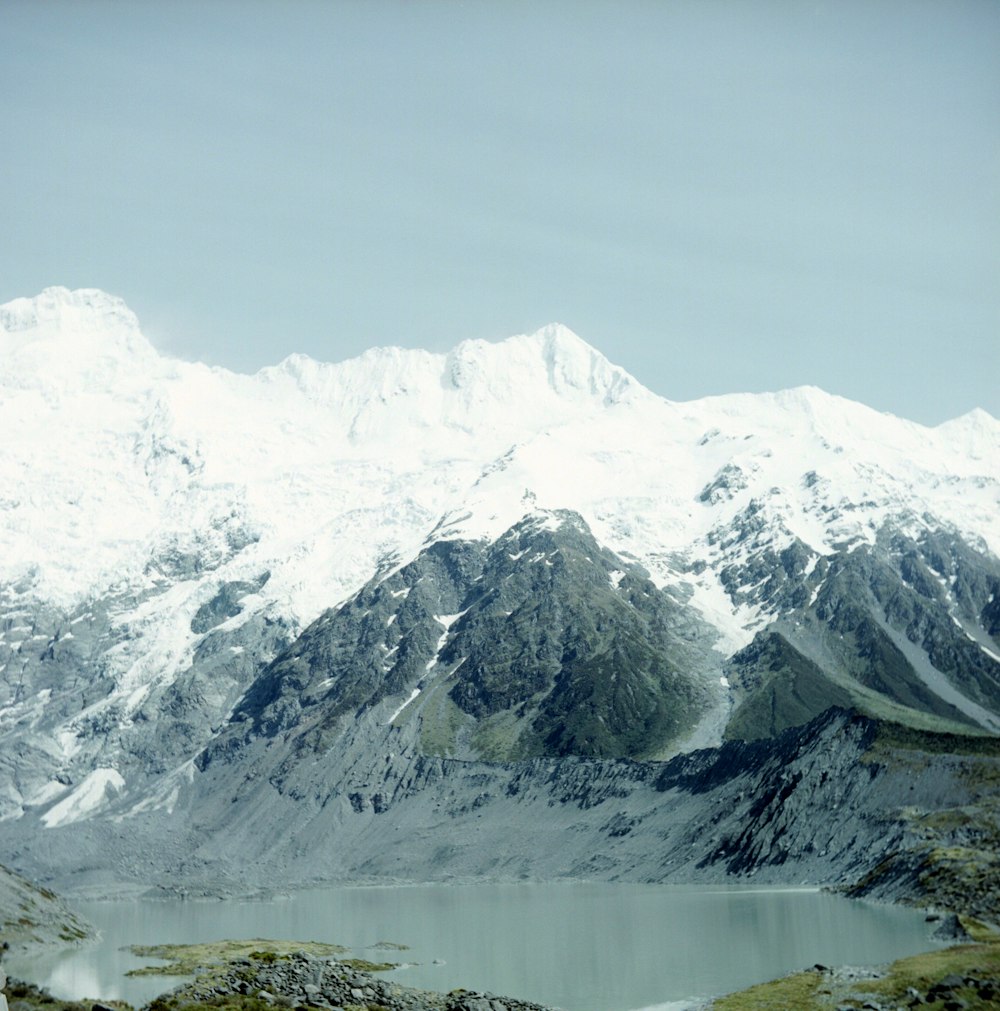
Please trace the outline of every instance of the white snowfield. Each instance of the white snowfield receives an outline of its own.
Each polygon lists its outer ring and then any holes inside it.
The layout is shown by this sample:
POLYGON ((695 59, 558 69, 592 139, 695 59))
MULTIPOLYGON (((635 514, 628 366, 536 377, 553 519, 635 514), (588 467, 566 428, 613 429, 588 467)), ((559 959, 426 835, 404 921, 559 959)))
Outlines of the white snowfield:
POLYGON ((807 387, 761 395, 741 394, 676 404, 657 397, 562 325, 494 344, 467 340, 446 355, 398 348, 374 349, 351 361, 327 365, 297 354, 252 376, 159 356, 123 302, 100 291, 51 288, 0 308, 0 581, 25 585, 41 598, 68 605, 112 588, 150 583, 150 561, 173 549, 222 563, 225 579, 270 568, 273 577, 264 592, 304 621, 355 589, 387 554, 411 557, 427 538, 494 536, 531 509, 578 509, 610 548, 632 552, 663 580, 672 579, 671 555, 709 556, 705 535, 726 525, 753 500, 818 552, 849 539, 871 540, 885 516, 930 513, 1000 553, 1000 422, 980 410, 931 429, 807 387), (742 488, 709 505, 698 496, 723 467, 737 468, 742 488), (233 555, 232 540, 258 539, 233 555), (853 506, 833 519, 823 506, 853 506))
MULTIPOLYGON (((720 565, 761 544, 734 546, 722 535, 753 501, 776 549, 798 537, 818 555, 838 544, 870 542, 887 517, 914 528, 943 523, 995 554, 1000 554, 1000 422, 979 410, 931 429, 808 387, 761 395, 740 394, 675 404, 650 392, 565 327, 556 324, 497 343, 465 341, 446 354, 383 347, 334 365, 295 355, 252 376, 164 357, 143 337, 136 318, 121 300, 99 291, 54 289, 0 306, 0 606, 11 614, 21 598, 71 609, 98 597, 147 591, 143 605, 118 616, 133 632, 129 649, 110 659, 127 711, 139 704, 151 684, 168 681, 187 666, 197 641, 190 619, 225 581, 271 577, 234 623, 262 611, 283 616, 299 628, 349 595, 381 568, 406 562, 433 539, 495 537, 531 510, 576 509, 606 546, 642 562, 660 585, 685 582, 727 651, 748 642, 763 617, 750 608, 736 609, 716 577, 720 565), (172 558, 196 558, 198 575, 168 577, 172 558), (708 564, 696 576, 684 568, 696 559, 708 564)), ((122 785, 105 769, 45 815, 51 825, 80 816, 122 785)))
POLYGON ((45 826, 51 828, 84 819, 98 812, 107 803, 109 799, 124 788, 125 782, 120 773, 112 768, 98 768, 91 771, 71 793, 44 813, 41 819, 45 826))

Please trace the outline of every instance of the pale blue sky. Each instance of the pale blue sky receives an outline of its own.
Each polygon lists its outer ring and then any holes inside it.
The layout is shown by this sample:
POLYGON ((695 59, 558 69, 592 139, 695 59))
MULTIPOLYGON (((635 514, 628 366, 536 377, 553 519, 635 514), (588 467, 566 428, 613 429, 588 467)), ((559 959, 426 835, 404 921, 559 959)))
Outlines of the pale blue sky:
POLYGON ((100 287, 126 298, 160 349, 249 372, 295 351, 337 361, 378 343, 444 349, 467 337, 497 338, 561 320, 658 393, 674 399, 811 384, 929 424, 980 406, 1000 417, 1000 3, 994 1, 626 2, 187 2, 7 0, 0 9, 0 210, 0 302, 56 284, 100 287))

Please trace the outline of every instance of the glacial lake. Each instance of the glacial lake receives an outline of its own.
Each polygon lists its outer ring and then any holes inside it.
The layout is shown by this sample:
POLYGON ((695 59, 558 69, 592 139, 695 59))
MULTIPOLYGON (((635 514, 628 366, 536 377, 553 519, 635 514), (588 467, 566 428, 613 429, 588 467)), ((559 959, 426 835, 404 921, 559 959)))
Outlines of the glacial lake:
POLYGON ((460 986, 529 999, 573 1011, 625 1011, 684 1008, 692 1001, 750 985, 815 963, 868 965, 935 947, 921 912, 853 901, 812 889, 568 883, 322 888, 269 900, 169 900, 77 901, 73 906, 102 932, 99 944, 86 949, 27 961, 8 958, 7 973, 37 982, 63 998, 125 999, 137 1006, 182 981, 167 977, 125 978, 126 970, 147 963, 121 949, 128 945, 263 937, 334 942, 351 948, 353 956, 411 964, 387 974, 407 985, 445 991, 460 986), (378 946, 385 942, 408 945, 404 952, 378 946))

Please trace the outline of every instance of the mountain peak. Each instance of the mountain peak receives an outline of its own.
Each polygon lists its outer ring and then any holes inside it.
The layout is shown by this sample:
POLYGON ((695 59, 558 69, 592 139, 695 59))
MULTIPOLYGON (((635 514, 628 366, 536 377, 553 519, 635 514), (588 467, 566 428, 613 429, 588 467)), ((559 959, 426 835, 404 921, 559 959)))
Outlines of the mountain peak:
POLYGON ((39 381, 44 376, 73 373, 88 375, 97 367, 102 370, 109 361, 142 361, 150 365, 159 356, 140 331, 138 320, 122 299, 97 289, 70 290, 64 287, 49 287, 33 298, 19 298, 0 306, 0 364, 9 373, 20 373, 26 380, 33 374, 39 381))
POLYGON ((606 357, 564 325, 553 322, 530 334, 511 337, 496 343, 479 340, 464 341, 447 353, 445 360, 445 386, 457 390, 480 386, 505 401, 516 391, 537 383, 545 389, 537 389, 539 395, 556 393, 563 400, 599 399, 606 407, 616 404, 643 387, 623 369, 610 363, 606 357))
POLYGON ((414 439, 426 445, 424 433, 439 426, 463 437, 472 435, 487 438, 493 452, 495 435, 503 445, 596 409, 619 404, 644 390, 638 382, 563 325, 551 324, 529 335, 519 335, 495 342, 479 339, 464 340, 444 354, 392 346, 373 348, 354 358, 336 363, 323 363, 303 355, 291 355, 276 366, 263 369, 256 376, 268 385, 293 386, 299 394, 337 416, 350 441, 356 445, 388 440, 397 447, 414 439))
POLYGON ((551 322, 533 333, 531 337, 542 344, 546 357, 559 358, 583 356, 596 356, 603 358, 601 354, 574 331, 562 323, 551 322))
POLYGON ((965 453, 978 460, 996 459, 998 446, 1000 446, 1000 421, 984 410, 978 407, 958 417, 942 423, 934 430, 938 435, 943 436, 952 447, 965 453))
POLYGON ((99 289, 82 289, 72 290, 59 286, 45 288, 38 296, 17 298, 0 307, 0 326, 7 334, 42 329, 67 328, 77 330, 86 329, 139 331, 138 319, 121 298, 106 293, 99 289))
POLYGON ((556 322, 543 328, 534 336, 542 340, 543 354, 551 385, 559 392, 569 388, 585 390, 591 393, 604 392, 606 404, 616 402, 623 396, 626 389, 637 385, 634 379, 622 369, 611 364, 606 357, 567 327, 556 322))
POLYGON ((1000 427, 1000 421, 984 409, 976 407, 962 415, 944 422, 937 427, 941 429, 959 429, 989 431, 996 432, 1000 427))

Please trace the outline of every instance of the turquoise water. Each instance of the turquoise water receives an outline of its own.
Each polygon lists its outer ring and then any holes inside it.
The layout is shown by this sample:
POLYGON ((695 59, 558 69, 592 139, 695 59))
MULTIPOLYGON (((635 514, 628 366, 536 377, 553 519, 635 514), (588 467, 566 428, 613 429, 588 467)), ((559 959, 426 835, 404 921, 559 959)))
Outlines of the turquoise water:
POLYGON ((102 931, 98 946, 26 963, 10 958, 7 972, 31 979, 68 998, 124 999, 138 1005, 179 982, 163 977, 128 979, 122 973, 143 963, 120 949, 126 945, 258 937, 336 942, 369 959, 417 963, 391 973, 401 983, 440 991, 462 986, 530 999, 573 1011, 632 1011, 639 1008, 682 1007, 698 998, 723 993, 814 964, 875 964, 933 947, 923 915, 910 910, 851 901, 818 891, 589 883, 324 888, 268 901, 137 900, 75 903, 79 911, 102 931), (379 941, 409 945, 406 951, 379 950, 379 941))

